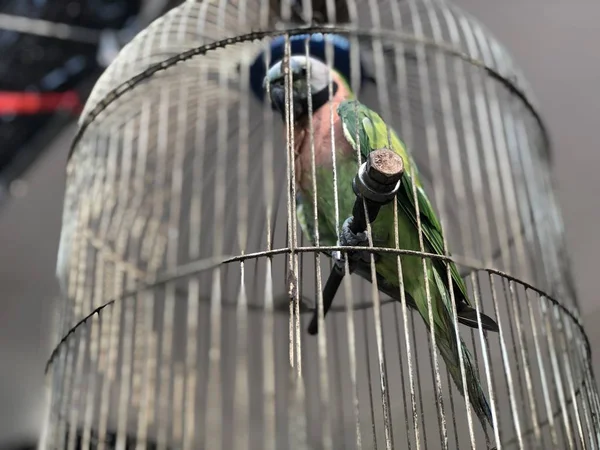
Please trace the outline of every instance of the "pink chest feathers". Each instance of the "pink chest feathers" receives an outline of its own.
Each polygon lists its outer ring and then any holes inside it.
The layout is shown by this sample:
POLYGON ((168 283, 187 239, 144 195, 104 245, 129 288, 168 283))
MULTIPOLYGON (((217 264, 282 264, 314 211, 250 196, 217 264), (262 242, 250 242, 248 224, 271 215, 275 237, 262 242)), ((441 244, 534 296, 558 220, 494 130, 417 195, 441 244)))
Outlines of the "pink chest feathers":
MULTIPOLYGON (((315 167, 332 167, 333 158, 332 149, 336 152, 336 157, 353 153, 354 151, 343 135, 342 123, 337 113, 339 102, 333 101, 330 105, 325 105, 313 114, 314 150, 315 167), (332 122, 333 124, 333 148, 332 145, 332 122), (333 111, 333 122, 332 120, 330 107, 333 111)), ((310 133, 308 122, 305 127, 297 127, 295 134, 295 173, 298 189, 303 190, 311 189, 312 159, 310 133)))

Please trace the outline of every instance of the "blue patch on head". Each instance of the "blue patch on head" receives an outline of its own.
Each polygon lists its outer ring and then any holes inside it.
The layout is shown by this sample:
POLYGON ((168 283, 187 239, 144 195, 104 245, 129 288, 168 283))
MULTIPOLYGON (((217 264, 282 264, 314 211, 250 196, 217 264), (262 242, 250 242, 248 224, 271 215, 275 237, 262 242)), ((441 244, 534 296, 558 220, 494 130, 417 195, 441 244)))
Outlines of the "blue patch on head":
MULTIPOLYGON (((290 36, 290 55, 306 55, 306 46, 305 42, 309 37, 309 55, 322 61, 327 63, 326 52, 326 41, 333 43, 332 62, 333 68, 341 74, 348 82, 351 78, 351 69, 350 42, 344 37, 335 34, 331 34, 313 33, 315 34, 305 34, 290 36)), ((250 86, 253 92, 261 102, 264 97, 263 81, 266 75, 265 60, 265 52, 261 52, 250 66, 250 86)), ((270 45, 270 66, 284 58, 285 44, 285 36, 280 36, 273 39, 270 45)), ((359 61, 359 70, 361 85, 365 82, 365 73, 362 61, 359 61)))

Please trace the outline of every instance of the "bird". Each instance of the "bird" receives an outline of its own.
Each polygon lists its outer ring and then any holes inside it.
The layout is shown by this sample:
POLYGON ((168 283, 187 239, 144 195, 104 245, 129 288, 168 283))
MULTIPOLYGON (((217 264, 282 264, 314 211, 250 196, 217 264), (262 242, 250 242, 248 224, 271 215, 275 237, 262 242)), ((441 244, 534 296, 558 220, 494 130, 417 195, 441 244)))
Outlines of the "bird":
MULTIPOLYGON (((358 101, 344 76, 320 60, 308 55, 288 56, 288 76, 284 60, 276 61, 268 68, 263 84, 272 107, 286 121, 286 82, 291 76, 291 90, 288 109, 293 115, 294 163, 297 197, 296 216, 303 232, 309 241, 315 243, 314 202, 317 206, 319 245, 367 246, 369 241, 366 233, 354 233, 350 228, 355 195, 352 189, 352 182, 359 168, 357 153, 359 148, 363 162, 371 151, 387 148, 398 154, 403 159, 404 169, 401 185, 396 197, 400 248, 417 251, 421 250, 413 189, 415 185, 425 252, 444 255, 442 228, 419 178, 418 169, 411 155, 394 130, 386 124, 379 114, 358 101), (338 235, 335 213, 335 188, 340 217, 346 217, 338 235), (332 141, 335 154, 337 187, 334 182, 332 141), (315 181, 313 175, 311 148, 314 144, 315 181), (313 180, 317 187, 315 196, 313 180)), ((480 320, 483 330, 498 332, 498 324, 490 317, 475 311, 469 300, 466 286, 453 262, 447 263, 439 259, 425 258, 425 270, 420 255, 401 254, 401 262, 406 303, 421 315, 429 332, 435 334, 437 347, 459 392, 464 396, 459 354, 462 353, 470 403, 485 429, 486 422, 493 426, 492 413, 470 353, 461 337, 457 341, 456 326, 452 317, 451 288, 453 292, 459 322, 476 329, 480 320), (430 328, 425 271, 428 279, 434 326, 430 328), (451 269, 451 287, 447 274, 446 263, 451 269)), ((401 300, 396 254, 381 252, 375 255, 375 266, 379 290, 397 300, 401 300)), ((370 227, 373 246, 395 248, 394 205, 390 203, 383 206, 370 227)), ((371 282, 370 253, 355 251, 346 253, 354 266, 353 272, 371 282)))

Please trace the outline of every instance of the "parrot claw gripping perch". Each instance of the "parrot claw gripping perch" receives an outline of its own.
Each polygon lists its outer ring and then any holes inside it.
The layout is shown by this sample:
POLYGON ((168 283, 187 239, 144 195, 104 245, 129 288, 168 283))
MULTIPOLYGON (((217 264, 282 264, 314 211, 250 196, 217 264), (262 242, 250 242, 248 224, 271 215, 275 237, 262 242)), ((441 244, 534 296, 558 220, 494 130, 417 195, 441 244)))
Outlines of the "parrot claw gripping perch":
MULTIPOLYGON (((379 149, 369 153, 367 161, 361 165, 353 181, 353 188, 356 198, 353 208, 352 216, 344 221, 338 241, 340 246, 368 246, 367 224, 375 221, 381 207, 393 201, 400 187, 404 168, 403 160, 398 154, 388 149, 379 149)), ((336 293, 345 275, 345 260, 342 251, 335 251, 333 254, 334 264, 323 290, 323 315, 325 316, 330 308, 336 293)), ((361 259, 370 263, 370 251, 363 251, 351 250, 347 252, 349 272, 353 272, 355 264, 361 259)), ((308 330, 309 334, 314 335, 318 333, 318 309, 315 308, 308 330)))
MULTIPOLYGON (((338 246, 347 246, 351 247, 364 246, 368 246, 368 239, 366 230, 357 232, 353 231, 356 229, 354 217, 348 217, 343 223, 340 235, 338 241, 338 246)), ((363 252, 355 250, 351 250, 347 252, 349 260, 352 262, 362 259, 368 262, 369 260, 369 252, 363 252)), ((335 251, 333 254, 333 258, 336 264, 342 269, 344 269, 344 261, 345 259, 341 251, 335 251)), ((357 198, 357 203, 361 203, 359 199, 357 198)), ((360 206, 362 209, 362 203, 360 206)))

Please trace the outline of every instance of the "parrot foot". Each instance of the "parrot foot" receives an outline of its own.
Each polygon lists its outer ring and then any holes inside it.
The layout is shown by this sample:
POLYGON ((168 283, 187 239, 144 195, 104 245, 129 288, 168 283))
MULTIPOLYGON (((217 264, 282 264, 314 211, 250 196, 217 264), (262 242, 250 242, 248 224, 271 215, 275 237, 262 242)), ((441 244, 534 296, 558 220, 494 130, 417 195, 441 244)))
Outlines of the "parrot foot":
MULTIPOLYGON (((351 229, 353 217, 349 217, 344 221, 338 241, 340 246, 349 246, 353 247, 360 246, 368 246, 368 239, 366 231, 356 233, 351 229)), ((370 262, 370 252, 367 251, 351 250, 347 252, 350 264, 362 260, 366 262, 370 262)), ((336 263, 342 268, 344 268, 344 257, 341 251, 333 251, 333 257, 336 263)))
MULTIPOLYGON (((323 291, 323 315, 325 316, 329 310, 333 302, 336 293, 346 273, 345 257, 341 250, 332 252, 333 266, 323 291)), ((354 217, 351 216, 344 221, 338 241, 338 246, 364 247, 368 245, 368 237, 366 231, 360 231, 356 232, 351 229, 361 227, 353 223, 354 217)), ((362 260, 366 262, 371 262, 371 254, 369 251, 355 250, 350 250, 345 252, 348 256, 348 262, 349 272, 352 273, 356 267, 357 263, 362 260)), ((316 307, 313 316, 308 328, 308 334, 315 335, 318 331, 318 312, 316 307)))

